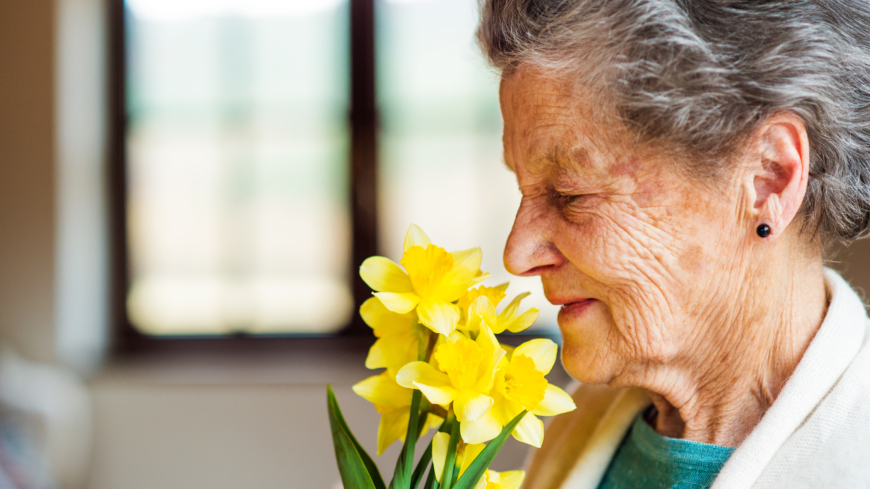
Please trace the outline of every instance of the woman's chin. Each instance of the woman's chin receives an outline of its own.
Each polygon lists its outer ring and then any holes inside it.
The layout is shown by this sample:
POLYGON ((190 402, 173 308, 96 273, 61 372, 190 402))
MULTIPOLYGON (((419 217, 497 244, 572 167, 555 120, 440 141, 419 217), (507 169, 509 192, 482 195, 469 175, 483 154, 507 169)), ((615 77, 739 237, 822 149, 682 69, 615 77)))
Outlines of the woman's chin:
POLYGON ((558 316, 558 322, 562 337, 562 361, 567 373, 580 382, 592 384, 601 384, 610 382, 614 375, 614 364, 617 360, 615 352, 610 351, 613 345, 611 344, 613 323, 606 306, 596 299, 563 307, 558 316))

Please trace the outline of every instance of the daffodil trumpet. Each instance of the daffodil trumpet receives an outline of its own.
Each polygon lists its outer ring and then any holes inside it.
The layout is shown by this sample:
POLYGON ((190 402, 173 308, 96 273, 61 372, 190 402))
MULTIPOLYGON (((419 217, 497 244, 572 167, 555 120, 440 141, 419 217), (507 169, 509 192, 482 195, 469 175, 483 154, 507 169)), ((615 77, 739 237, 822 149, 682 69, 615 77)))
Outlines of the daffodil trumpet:
POLYGON ((349 430, 330 387, 328 391, 328 411, 339 469, 344 489, 519 489, 526 475, 521 471, 496 472, 487 469, 509 436, 539 448, 543 440, 543 423, 537 416, 552 416, 575 409, 573 398, 544 378, 554 364, 558 347, 549 339, 532 339, 515 348, 500 344, 495 334, 522 332, 537 319, 538 309, 520 310, 520 303, 529 293, 520 293, 498 312, 509 284, 478 286, 488 275, 479 269, 482 255, 479 247, 453 253, 433 244, 421 228, 412 225, 405 238, 402 259, 397 263, 383 257, 371 257, 362 263, 359 274, 375 293, 359 307, 361 316, 377 338, 366 359, 366 368, 384 370, 352 386, 355 393, 372 402, 380 415, 377 445, 378 457, 397 440, 404 441, 391 482, 387 487, 370 457, 349 430), (436 426, 436 433, 428 442, 416 468, 413 463, 418 441, 436 426))

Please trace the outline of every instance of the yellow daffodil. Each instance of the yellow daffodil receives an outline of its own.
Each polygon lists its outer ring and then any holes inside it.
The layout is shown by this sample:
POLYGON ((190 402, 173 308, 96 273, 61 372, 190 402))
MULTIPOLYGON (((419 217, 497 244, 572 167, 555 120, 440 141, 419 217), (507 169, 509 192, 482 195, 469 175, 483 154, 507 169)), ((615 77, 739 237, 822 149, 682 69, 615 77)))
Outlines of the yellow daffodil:
MULTIPOLYGON (((388 372, 383 372, 382 374, 367 378, 352 387, 353 391, 357 394, 373 403, 381 416, 378 432, 378 457, 396 440, 404 441, 409 421, 413 390, 400 386, 388 372)), ((427 429, 440 426, 443 419, 435 415, 430 414, 427 420, 427 429)))
POLYGON ((524 481, 525 471, 512 471, 498 472, 491 470, 487 470, 484 477, 478 483, 474 489, 519 489, 524 481))
POLYGON ((369 351, 365 365, 369 369, 387 368, 391 375, 395 376, 401 367, 418 359, 419 342, 423 334, 428 334, 429 330, 421 327, 414 312, 401 314, 390 311, 381 302, 378 298, 372 297, 363 303, 360 309, 360 314, 363 319, 374 331, 374 335, 378 338, 369 351))
POLYGON ((463 294, 457 302, 463 322, 466 318, 466 314, 470 305, 476 299, 483 296, 489 298, 493 305, 497 306, 506 295, 506 290, 510 284, 504 283, 494 287, 480 286, 469 290, 463 294))
POLYGON ((493 302, 490 295, 481 295, 473 300, 467 308, 465 329, 469 331, 477 331, 481 322, 486 323, 495 334, 500 334, 506 330, 515 333, 521 332, 531 326, 537 318, 539 312, 537 308, 532 308, 518 315, 520 302, 530 294, 526 292, 515 297, 501 313, 497 314, 495 306, 498 302, 493 302))
POLYGON ((456 417, 459 422, 462 439, 467 443, 481 443, 492 439, 500 433, 501 427, 492 432, 493 423, 483 424, 477 423, 493 405, 493 399, 488 394, 492 391, 498 366, 505 353, 487 326, 481 324, 481 330, 476 340, 469 339, 456 332, 447 340, 439 344, 435 349, 433 355, 437 368, 428 363, 418 361, 408 364, 398 372, 397 381, 401 386, 419 389, 431 403, 438 404, 447 408, 452 404, 456 417))
MULTIPOLYGON (((436 432, 432 441, 432 457, 433 467, 435 471, 436 480, 440 483, 446 461, 450 438, 449 434, 441 432, 436 432)), ((474 460, 482 451, 486 445, 484 444, 469 444, 460 442, 456 452, 455 464, 460 467, 458 477, 463 474, 474 460)))
MULTIPOLYGON (((514 471, 498 472, 491 470, 486 470, 485 474, 473 489, 519 489, 525 477, 525 471, 514 471)), ((434 436, 432 443, 432 458, 436 479, 440 483, 446 461, 450 435, 438 431, 434 436)), ((458 477, 462 476, 474 460, 482 451, 486 445, 482 444, 472 444, 460 443, 456 455, 456 463, 459 467, 458 477)))
POLYGON ((390 311, 403 314, 416 310, 419 321, 430 329, 446 336, 454 330, 459 320, 459 311, 454 303, 471 287, 488 277, 479 270, 482 255, 479 248, 450 253, 440 247, 434 245, 419 227, 412 225, 405 238, 403 258, 399 261, 405 268, 384 257, 374 256, 364 261, 360 268, 360 276, 374 290, 375 294, 390 311))
POLYGON ((493 407, 477 420, 477 424, 484 425, 481 430, 497 433, 515 417, 524 410, 529 411, 522 419, 511 434, 518 440, 539 448, 543 441, 544 431, 543 422, 536 416, 553 416, 574 410, 576 407, 571 397, 559 387, 549 384, 545 377, 554 365, 558 348, 556 344, 548 339, 534 339, 519 346, 501 360, 496 376, 495 385, 490 395, 493 399, 493 407))

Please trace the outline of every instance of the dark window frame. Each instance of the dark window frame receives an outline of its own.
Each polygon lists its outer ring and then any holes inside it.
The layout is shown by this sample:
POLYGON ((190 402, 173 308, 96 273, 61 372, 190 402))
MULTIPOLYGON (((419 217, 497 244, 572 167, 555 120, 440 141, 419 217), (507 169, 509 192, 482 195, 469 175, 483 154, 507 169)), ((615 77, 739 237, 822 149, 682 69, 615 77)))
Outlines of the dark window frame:
MULTIPOLYGON (((161 337, 145 335, 137 330, 129 320, 126 304, 130 283, 126 210, 127 206, 126 141, 128 123, 127 110, 127 69, 126 9, 123 0, 107 0, 108 44, 108 175, 110 255, 110 301, 111 353, 115 356, 126 356, 142 353, 186 353, 194 350, 219 353, 245 351, 262 352, 280 350, 320 350, 331 353, 346 351, 357 352, 371 343, 370 330, 355 312, 346 327, 331 335, 259 335, 239 334, 233 335, 161 337)), ((350 65, 348 122, 350 141, 348 168, 352 244, 350 277, 355 310, 371 295, 371 291, 354 272, 357 265, 367 257, 377 254, 378 225, 377 214, 378 113, 376 96, 375 37, 375 0, 349 0, 349 61, 350 65)))

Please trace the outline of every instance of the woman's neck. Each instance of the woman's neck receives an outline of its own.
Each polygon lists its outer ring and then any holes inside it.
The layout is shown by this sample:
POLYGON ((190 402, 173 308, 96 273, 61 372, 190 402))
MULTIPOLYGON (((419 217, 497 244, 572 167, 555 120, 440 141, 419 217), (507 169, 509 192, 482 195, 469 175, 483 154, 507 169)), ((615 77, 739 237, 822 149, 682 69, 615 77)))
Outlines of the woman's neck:
POLYGON ((821 260, 806 259, 806 250, 773 250, 767 256, 761 257, 746 276, 752 278, 738 300, 722 306, 723 312, 703 321, 702 335, 697 340, 697 354, 657 369, 646 386, 657 409, 655 428, 662 435, 724 446, 737 446, 745 439, 780 393, 782 388, 797 366, 824 318, 829 300, 823 278, 821 260))

